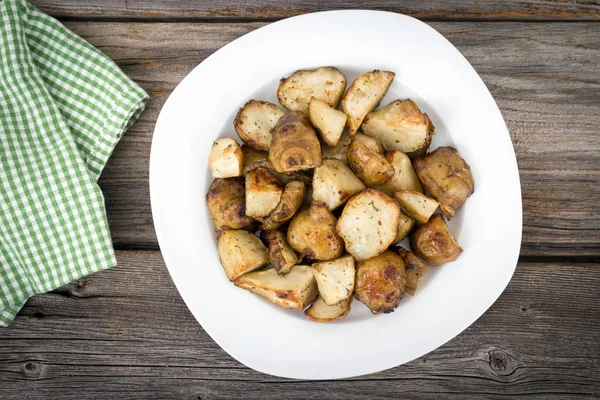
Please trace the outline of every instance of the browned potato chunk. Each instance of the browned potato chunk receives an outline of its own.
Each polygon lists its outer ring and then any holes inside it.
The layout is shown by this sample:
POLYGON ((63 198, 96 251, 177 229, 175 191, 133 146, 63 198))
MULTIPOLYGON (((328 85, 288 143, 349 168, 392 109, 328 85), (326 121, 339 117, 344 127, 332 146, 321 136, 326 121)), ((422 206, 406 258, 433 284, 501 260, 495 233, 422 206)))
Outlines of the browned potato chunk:
POLYGON ((377 256, 357 263, 355 291, 356 291, 355 298, 369 307, 374 314, 381 313, 391 313, 398 306, 403 296, 406 279, 404 265, 402 258, 388 250, 377 256))
POLYGON ((366 115, 377 107, 387 92, 395 76, 394 72, 374 70, 374 71, 366 73, 358 77, 347 91, 342 101, 342 110, 348 117, 347 124, 350 131, 350 136, 354 135, 361 125, 366 115))
POLYGON ((380 155, 384 155, 384 147, 378 139, 368 136, 361 132, 357 132, 351 139, 359 141, 371 150, 380 155))
POLYGON ((273 138, 269 152, 269 160, 277 172, 281 173, 309 169, 313 168, 321 164, 321 147, 315 131, 309 121, 307 116, 301 112, 292 111, 288 113, 279 120, 272 133, 273 138))
POLYGON ((318 294, 318 289, 310 266, 302 265, 297 265, 292 267, 288 274, 284 275, 280 275, 272 268, 261 271, 256 271, 242 276, 236 280, 234 284, 239 287, 264 297, 273 303, 286 308, 302 310, 312 302, 318 294))
POLYGON ((386 150, 399 150, 406 154, 412 158, 425 154, 431 142, 432 137, 435 132, 434 127, 427 115, 421 112, 416 104, 410 99, 404 100, 397 100, 382 108, 367 115, 362 125, 361 129, 368 135, 379 139, 382 143, 386 150))
POLYGON ((425 224, 421 225, 414 229, 410 236, 410 243, 414 253, 424 260, 431 266, 436 266, 456 260, 462 252, 461 248, 448 230, 447 226, 441 214, 436 214, 425 224))
POLYGON ((398 202, 404 211, 418 223, 422 224, 427 222, 438 207, 439 203, 433 199, 428 197, 421 193, 411 190, 402 190, 394 193, 394 197, 398 202))
POLYGON ((344 164, 340 161, 332 159, 325 159, 319 167, 315 168, 312 182, 313 194, 313 200, 325 202, 331 211, 344 203, 350 196, 363 190, 365 186, 359 178, 344 164))
POLYGON ((368 186, 372 186, 381 185, 392 177, 395 173, 394 168, 382 155, 376 153, 367 147, 360 141, 353 139, 348 149, 348 158, 350 166, 354 173, 368 186))
POLYGON ((207 196, 207 203, 212 215, 216 230, 220 230, 223 226, 233 229, 244 229, 252 227, 255 221, 245 214, 245 192, 243 178, 231 178, 223 179, 217 178, 212 183, 207 196))
POLYGON ((220 138, 213 143, 209 157, 209 166, 211 170, 213 178, 223 178, 236 177, 242 175, 243 163, 243 153, 238 143, 234 139, 228 138, 220 138))
POLYGON ((302 204, 304 198, 306 185, 301 181, 290 181, 285 187, 280 201, 276 208, 272 212, 264 221, 262 227, 263 230, 276 230, 293 217, 302 204))
POLYGON ((393 244, 396 244, 403 240, 410 232, 415 225, 415 221, 403 212, 400 212, 399 219, 398 228, 398 232, 396 237, 393 242, 393 244))
POLYGON ((294 217, 290 223, 287 234, 288 242, 293 249, 306 256, 308 261, 325 260, 331 260, 340 257, 344 251, 344 242, 337 234, 335 230, 336 219, 328 209, 326 204, 322 202, 313 201, 308 209, 300 212, 294 217))
POLYGON ((423 193, 423 189, 420 181, 415 172, 408 156, 400 151, 395 150, 386 153, 386 158, 394 168, 395 173, 391 178, 378 188, 379 189, 390 196, 392 196, 394 192, 404 190, 412 190, 423 193))
POLYGON ((284 110, 274 104, 268 102, 256 100, 250 100, 240 109, 235 119, 234 124, 235 130, 244 143, 259 150, 268 150, 270 146, 272 138, 271 132, 277 123, 279 119, 285 115, 284 110))
POLYGON ((268 243, 269 259, 273 267, 279 274, 284 275, 289 272, 292 267, 297 264, 299 260, 298 256, 288 244, 284 233, 280 231, 262 231, 261 236, 266 243, 268 243))
POLYGON ((314 70, 300 70, 295 72, 289 77, 281 80, 277 93, 278 100, 283 106, 292 111, 299 111, 304 113, 308 113, 309 101, 314 97, 324 102, 333 108, 337 108, 346 87, 347 82, 345 77, 337 68, 331 67, 321 67, 314 70))
POLYGON ((321 146, 322 150, 322 159, 336 159, 347 165, 348 165, 348 149, 351 139, 347 132, 344 132, 340 138, 337 145, 335 147, 331 147, 326 144, 321 146))
POLYGON ((263 218, 269 216, 272 211, 276 208, 282 198, 283 190, 283 184, 270 174, 266 168, 259 167, 248 172, 245 180, 246 214, 251 217, 256 218, 263 218))
POLYGON ((347 117, 344 113, 330 106, 325 102, 312 97, 309 106, 308 113, 310 121, 319 133, 324 142, 329 146, 336 146, 344 130, 347 117))
POLYGON ((267 168, 270 174, 279 180, 284 183, 288 183, 294 180, 299 180, 307 184, 311 183, 312 177, 305 171, 297 171, 290 173, 278 173, 273 167, 268 159, 268 152, 254 149, 246 145, 242 145, 242 151, 244 155, 244 166, 242 172, 244 176, 250 171, 259 167, 267 168))
POLYGON ((414 166, 419 177, 433 198, 439 201, 441 210, 447 218, 453 217, 455 212, 474 191, 474 184, 473 179, 469 165, 461 158, 456 149, 449 147, 440 147, 429 154, 414 161, 414 166))
POLYGON ((400 257, 402 257, 405 267, 406 275, 405 294, 412 296, 415 294, 418 284, 429 268, 428 264, 412 252, 401 247, 397 250, 400 257))
POLYGON ((332 322, 344 318, 349 313, 351 308, 350 305, 352 301, 352 297, 342 301, 334 305, 327 305, 319 295, 307 310, 303 311, 306 316, 313 321, 318 322, 332 322))
POLYGON ((269 263, 269 259, 267 250, 259 238, 248 232, 243 230, 225 230, 220 235, 218 241, 218 252, 221 263, 229 280, 232 281, 236 280, 239 276, 262 267, 269 263))
POLYGON ((354 289, 355 279, 355 262, 352 256, 348 255, 329 261, 323 261, 312 264, 313 271, 319 290, 320 296, 327 305, 334 305, 350 297, 354 289))
POLYGON ((366 189, 350 199, 345 206, 336 226, 337 232, 343 239, 347 250, 358 261, 367 259, 382 253, 391 245, 397 234, 400 211, 399 205, 385 194, 375 189, 366 189))

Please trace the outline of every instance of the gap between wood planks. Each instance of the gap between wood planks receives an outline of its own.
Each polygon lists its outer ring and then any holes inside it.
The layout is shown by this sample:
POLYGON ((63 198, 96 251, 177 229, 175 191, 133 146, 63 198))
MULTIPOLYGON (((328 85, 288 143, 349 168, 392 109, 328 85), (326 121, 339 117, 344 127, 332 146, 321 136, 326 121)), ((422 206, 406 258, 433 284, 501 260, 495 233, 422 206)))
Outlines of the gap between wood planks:
MULTIPOLYGON (((282 17, 252 17, 248 18, 240 17, 138 17, 126 16, 122 17, 110 16, 62 16, 56 13, 53 17, 61 21, 68 22, 110 22, 127 23, 131 22, 146 23, 206 23, 210 24, 229 23, 270 23, 305 14, 282 17)), ((428 17, 412 16, 415 18, 425 22, 496 22, 519 23, 526 22, 541 23, 545 22, 552 23, 571 23, 594 22, 600 23, 600 20, 596 18, 568 18, 564 19, 548 18, 528 18, 524 17, 520 18, 482 17, 466 17, 462 18, 454 17, 443 18, 437 17, 428 17)), ((346 11, 344 10, 331 10, 334 11, 346 11)))

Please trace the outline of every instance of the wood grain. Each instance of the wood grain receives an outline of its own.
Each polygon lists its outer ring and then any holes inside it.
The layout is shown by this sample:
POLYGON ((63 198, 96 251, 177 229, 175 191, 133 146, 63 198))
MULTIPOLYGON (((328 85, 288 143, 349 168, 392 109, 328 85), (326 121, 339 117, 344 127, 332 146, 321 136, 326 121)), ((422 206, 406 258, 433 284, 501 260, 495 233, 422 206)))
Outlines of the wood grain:
POLYGON ((298 399, 327 397, 331 399, 416 398, 438 398, 454 394, 461 398, 499 398, 511 395, 545 399, 580 398, 600 395, 600 302, 600 264, 520 264, 508 288, 495 304, 471 327, 439 349, 408 364, 379 373, 349 380, 322 382, 288 380, 260 374, 241 365, 219 348, 197 323, 180 298, 158 252, 121 251, 117 255, 119 266, 90 276, 48 294, 36 296, 29 301, 11 327, 0 330, 0 399, 60 398, 65 399, 143 398, 212 399, 238 398, 251 399, 298 399))
POLYGON ((199 19, 278 19, 309 12, 345 9, 373 9, 403 13, 423 19, 532 19, 600 19, 600 2, 594 0, 580 1, 542 0, 526 1, 512 0, 502 1, 486 0, 416 1, 364 0, 315 2, 308 0, 289 0, 285 1, 263 0, 254 0, 250 2, 242 0, 168 0, 92 0, 84 2, 77 0, 32 0, 33 4, 50 14, 58 17, 95 18, 135 18, 148 20, 159 19, 163 20, 172 19, 182 20, 199 19))
MULTIPOLYGON (((529 257, 551 256, 582 257, 597 256, 600 249, 600 215, 597 204, 600 199, 600 51, 599 25, 595 23, 523 23, 506 22, 468 23, 463 22, 437 23, 430 24, 445 35, 466 57, 479 73, 494 96, 506 120, 519 161, 524 213, 522 256, 529 257)), ((110 56, 152 95, 147 110, 118 145, 100 181, 105 194, 114 243, 119 248, 156 248, 157 244, 153 229, 148 190, 148 161, 153 128, 160 109, 171 91, 192 68, 223 45, 264 24, 258 23, 187 24, 183 23, 92 23, 69 22, 68 26, 110 56)))

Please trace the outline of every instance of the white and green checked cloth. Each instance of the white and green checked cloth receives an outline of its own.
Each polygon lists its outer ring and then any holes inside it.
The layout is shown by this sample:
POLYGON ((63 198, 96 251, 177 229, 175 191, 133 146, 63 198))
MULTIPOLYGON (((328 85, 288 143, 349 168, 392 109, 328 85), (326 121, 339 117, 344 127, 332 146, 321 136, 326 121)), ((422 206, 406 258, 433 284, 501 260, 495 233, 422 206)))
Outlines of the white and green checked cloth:
POLYGON ((35 294, 46 292, 91 273, 117 265, 106 217, 103 195, 96 182, 114 147, 124 132, 143 111, 148 95, 124 74, 110 59, 59 23, 23 0, 0 0, 0 325, 8 326, 28 298, 35 294))

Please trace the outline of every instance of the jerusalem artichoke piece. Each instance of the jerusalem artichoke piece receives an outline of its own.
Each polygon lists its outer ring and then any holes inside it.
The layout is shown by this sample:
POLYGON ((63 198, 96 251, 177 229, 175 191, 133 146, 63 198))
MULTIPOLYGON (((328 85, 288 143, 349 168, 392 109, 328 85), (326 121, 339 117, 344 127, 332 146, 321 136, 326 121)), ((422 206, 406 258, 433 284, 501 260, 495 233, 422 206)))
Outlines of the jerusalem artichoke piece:
POLYGON ((294 180, 299 180, 307 184, 311 183, 312 177, 305 171, 297 171, 290 173, 278 173, 271 164, 268 158, 268 152, 260 150, 257 150, 244 144, 242 148, 244 162, 242 174, 245 175, 250 171, 259 167, 266 167, 269 173, 282 182, 286 184, 294 180))
POLYGON ((322 151, 322 159, 336 159, 347 165, 348 165, 348 149, 351 139, 347 132, 344 132, 340 138, 337 145, 335 147, 331 147, 326 144, 321 145, 322 151))
POLYGON ((238 142, 230 138, 220 138, 213 142, 213 143, 209 157, 209 166, 211 170, 213 178, 223 178, 236 177, 242 175, 243 163, 243 152, 238 142))
POLYGON ((279 119, 285 115, 285 111, 278 106, 268 102, 256 100, 250 100, 240 109, 234 121, 234 127, 236 132, 244 143, 259 150, 268 150, 270 146, 272 138, 271 132, 277 123, 279 119))
POLYGON ((365 185, 370 187, 374 186, 381 185, 392 177, 395 172, 394 168, 382 155, 378 154, 367 147, 359 140, 353 139, 348 149, 348 158, 351 169, 361 180, 365 185))
POLYGON ((390 246, 397 235, 400 210, 398 203, 376 189, 366 189, 348 200, 336 225, 337 233, 343 238, 347 251, 358 261, 364 260, 382 253, 390 246))
POLYGON ((314 70, 299 70, 293 73, 290 77, 282 79, 278 88, 277 93, 278 100, 284 107, 291 111, 299 111, 307 114, 309 109, 309 103, 313 97, 324 102, 333 108, 337 108, 345 90, 347 82, 345 77, 336 67, 321 67, 314 70))
POLYGON ((212 215, 216 230, 220 230, 223 226, 233 229, 250 229, 256 224, 253 219, 246 215, 245 208, 245 191, 243 178, 224 178, 226 179, 216 178, 210 186, 207 198, 208 207, 212 215))
POLYGON ((429 268, 428 264, 412 252, 400 247, 397 251, 398 255, 403 259, 405 267, 406 275, 405 294, 412 296, 415 294, 418 284, 429 268))
POLYGON ((246 214, 251 217, 256 218, 263 218, 268 216, 276 208, 280 201, 283 193, 283 184, 269 173, 267 169, 262 166, 248 172, 245 179, 246 214))
POLYGON ((381 313, 391 313, 398 306, 403 297, 406 278, 403 259, 396 254, 388 250, 379 255, 359 262, 356 264, 356 274, 355 295, 356 299, 364 303, 374 314, 381 313))
POLYGON ((350 196, 363 190, 365 186, 359 178, 344 164, 340 161, 332 159, 325 159, 319 167, 315 168, 312 184, 314 200, 325 202, 331 211, 345 202, 350 196))
POLYGON ((403 190, 394 193, 394 197, 398 202, 404 211, 418 223, 421 224, 425 223, 429 220, 431 216, 436 210, 439 205, 437 201, 413 190, 403 190))
POLYGON ((301 112, 295 111, 291 111, 281 118, 271 133, 273 137, 269 151, 269 160, 277 172, 282 173, 308 169, 313 168, 321 164, 321 147, 315 131, 310 123, 307 116, 301 112))
POLYGON ((338 235, 335 230, 336 218, 328 209, 325 203, 313 200, 309 208, 300 212, 292 219, 288 228, 287 235, 288 242, 291 247, 298 252, 306 256, 308 261, 327 260, 331 260, 340 257, 344 251, 344 242, 338 235))
POLYGON ((415 225, 415 221, 410 217, 403 212, 400 212, 399 219, 398 228, 398 232, 396 237, 393 242, 394 245, 402 241, 406 237, 407 237, 410 232, 415 225))
POLYGON ((423 184, 433 198, 439 201, 441 210, 447 218, 452 218, 457 210, 474 191, 474 186, 473 177, 469 166, 453 147, 441 147, 428 154, 414 161, 414 167, 423 184))
POLYGON ((414 253, 425 261, 431 266, 436 266, 456 260, 463 251, 449 231, 445 222, 441 214, 436 214, 425 224, 417 226, 410 235, 410 243, 414 253))
POLYGON ((268 251, 259 238, 248 232, 243 230, 226 230, 220 233, 218 241, 218 252, 221 263, 229 280, 232 281, 236 280, 239 276, 265 266, 269 262, 268 251))
POLYGON ((332 322, 343 318, 350 312, 351 308, 352 296, 334 305, 327 305, 319 295, 314 301, 309 308, 304 311, 305 316, 316 322, 332 322))
POLYGON ((320 296, 327 305, 334 305, 350 297, 354 289, 355 277, 355 262, 352 256, 348 255, 329 261, 323 261, 312 264, 313 271, 318 287, 320 296))
POLYGON ((420 181, 414 169, 408 156, 400 151, 394 150, 386 153, 386 158, 393 167, 395 172, 391 178, 380 186, 377 188, 390 196, 392 196, 394 192, 404 190, 413 190, 422 193, 423 189, 420 181))
POLYGON ((353 136, 358 130, 367 114, 377 107, 387 92, 396 74, 389 71, 384 71, 374 70, 374 71, 366 73, 358 77, 347 91, 342 100, 342 110, 348 117, 347 124, 350 136, 353 136))
POLYGON ((298 256, 288 244, 286 240, 286 235, 280 231, 263 231, 261 235, 268 244, 269 260, 275 270, 281 275, 286 275, 293 266, 297 264, 299 260, 298 256))
POLYGON ((381 142, 377 139, 373 137, 368 136, 361 132, 357 132, 351 139, 359 141, 362 143, 368 148, 376 153, 380 155, 384 155, 385 150, 381 142))
POLYGON ((333 147, 337 145, 346 125, 347 116, 342 112, 331 107, 325 102, 315 98, 312 98, 309 105, 308 113, 310 121, 320 134, 321 137, 327 145, 333 147))
POLYGON ((397 100, 378 110, 370 113, 365 118, 361 128, 364 133, 368 135, 379 139, 387 151, 398 150, 407 154, 411 159, 425 154, 431 142, 435 129, 427 114, 422 113, 416 104, 410 99, 405 100, 397 100))
POLYGON ((246 274, 237 279, 234 283, 237 286, 264 297, 273 303, 285 308, 301 310, 310 304, 318 295, 318 288, 310 266, 302 265, 294 265, 286 275, 280 275, 272 268, 261 271, 257 271, 246 274))
POLYGON ((274 230, 279 228, 286 222, 291 219, 301 206, 303 202, 306 190, 306 185, 301 181, 292 181, 287 183, 284 189, 283 194, 279 203, 275 209, 271 213, 263 222, 262 229, 265 230, 274 230))

